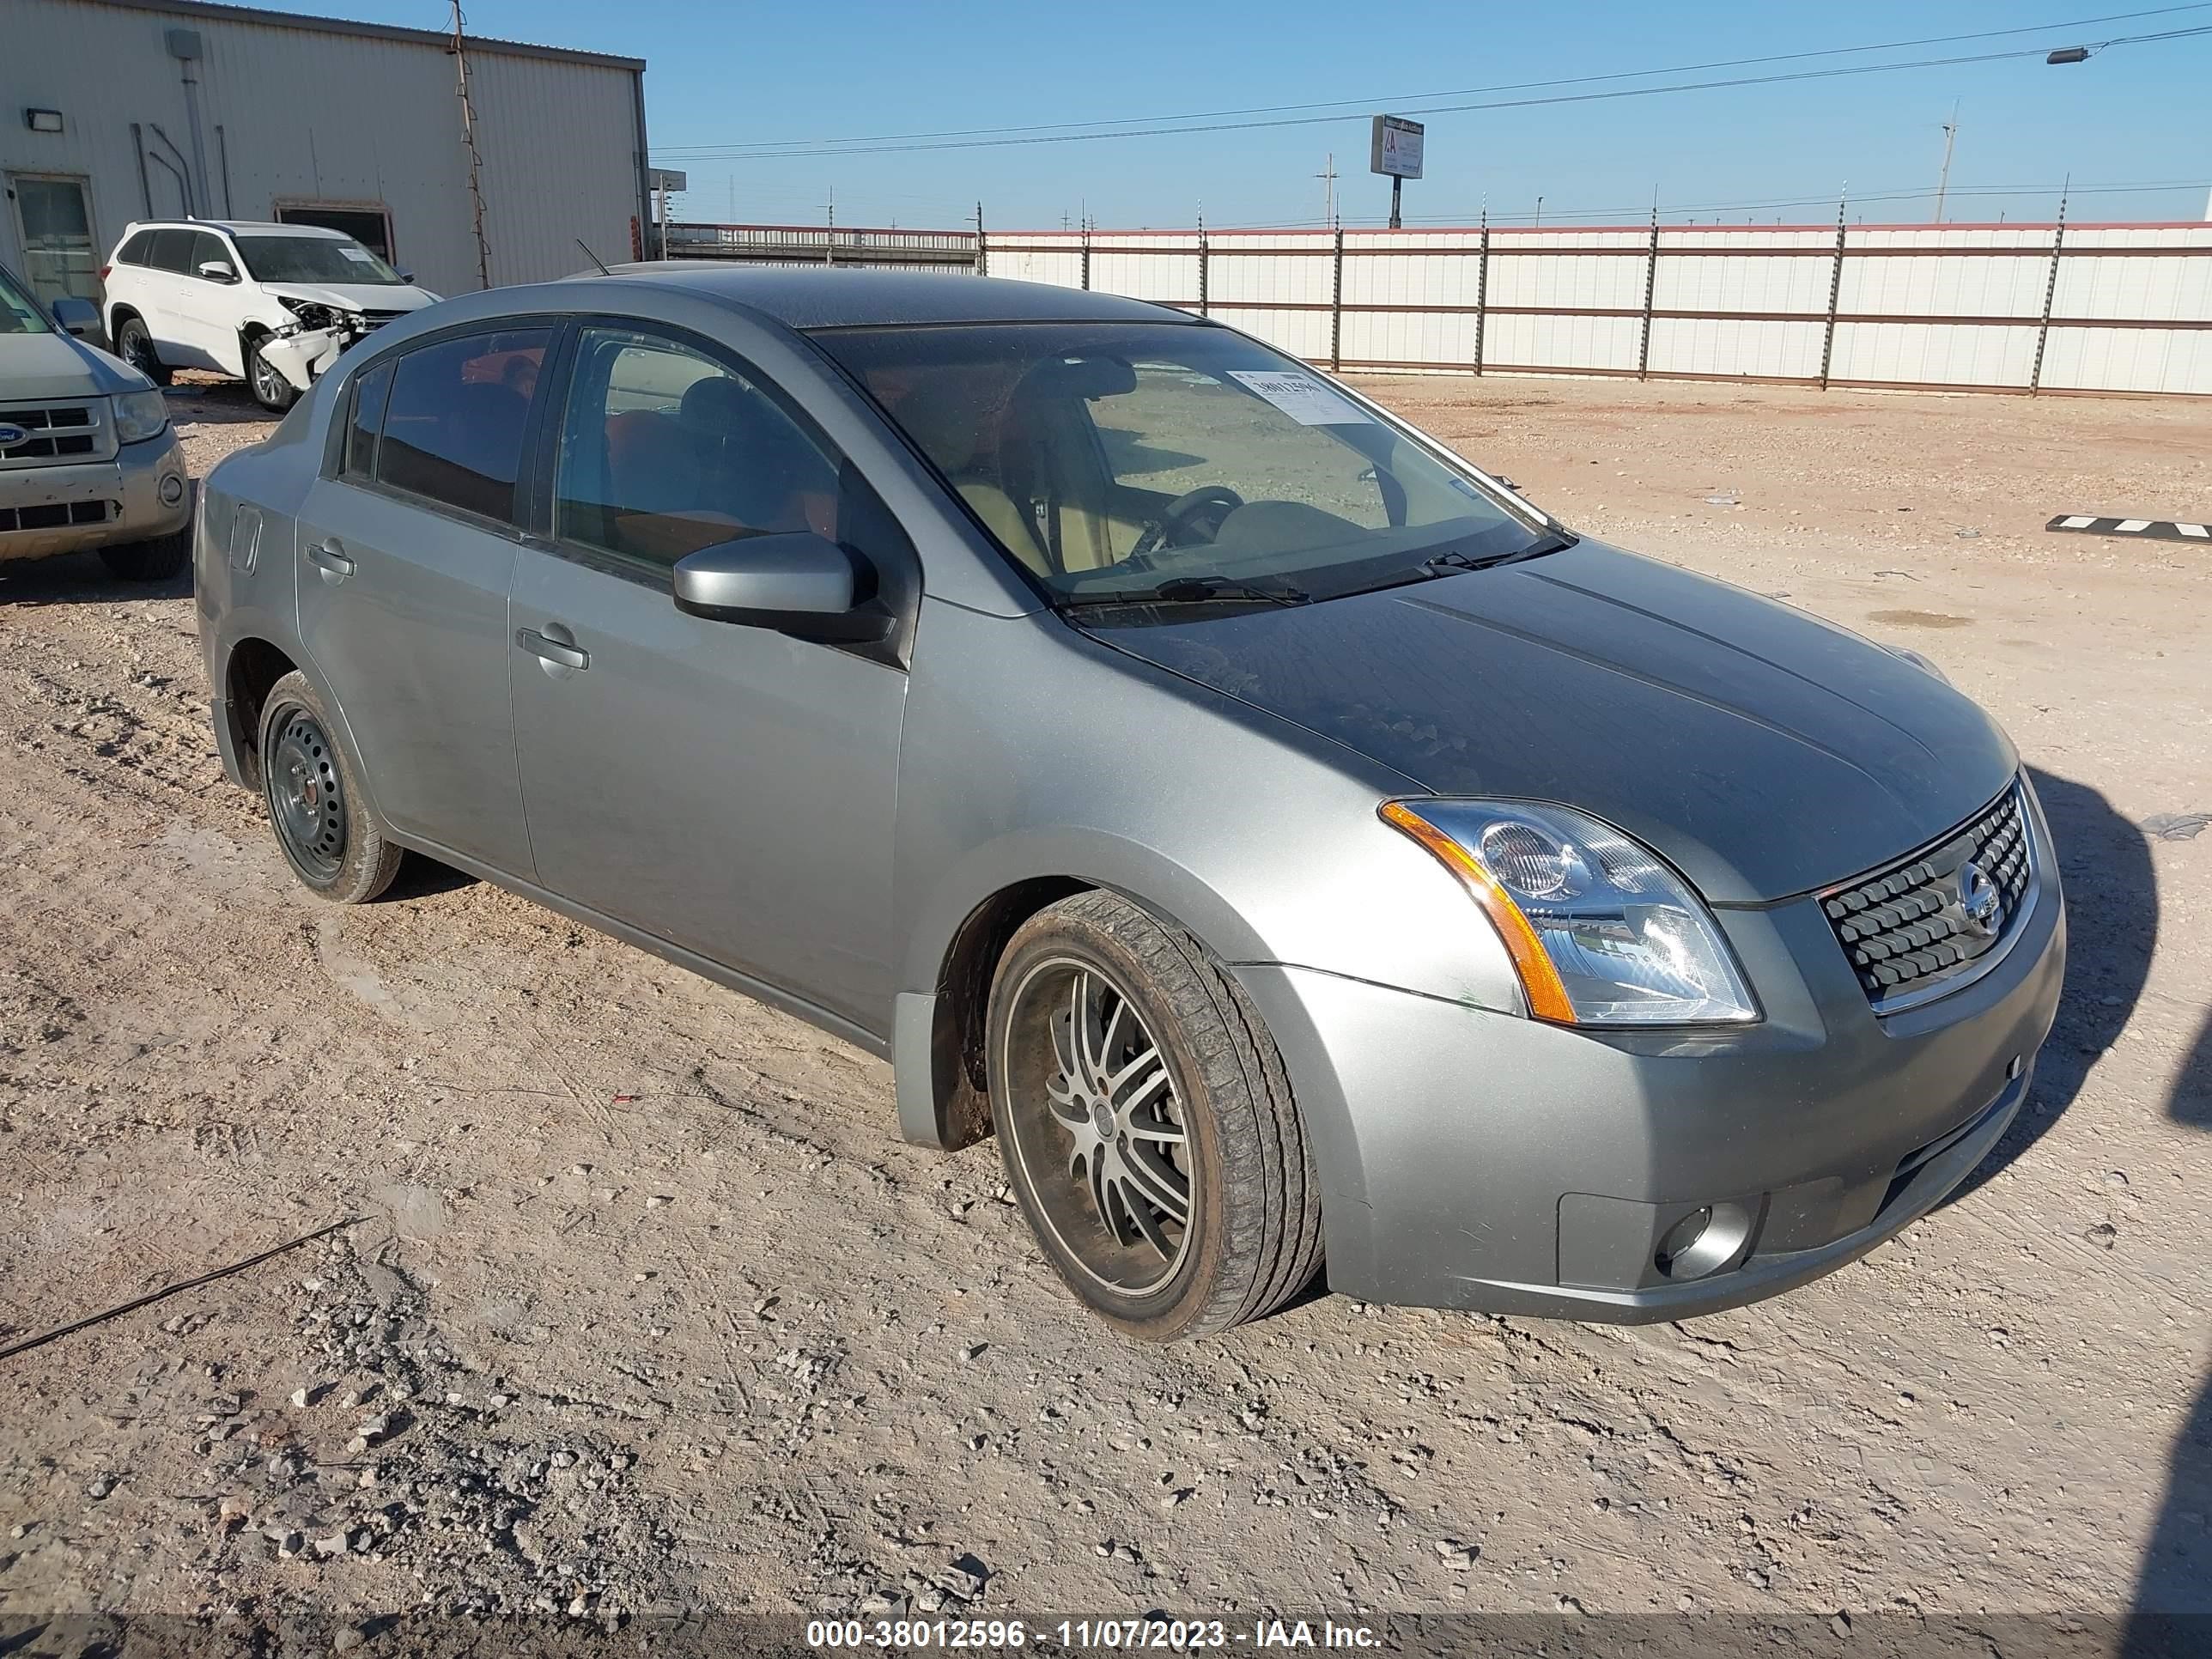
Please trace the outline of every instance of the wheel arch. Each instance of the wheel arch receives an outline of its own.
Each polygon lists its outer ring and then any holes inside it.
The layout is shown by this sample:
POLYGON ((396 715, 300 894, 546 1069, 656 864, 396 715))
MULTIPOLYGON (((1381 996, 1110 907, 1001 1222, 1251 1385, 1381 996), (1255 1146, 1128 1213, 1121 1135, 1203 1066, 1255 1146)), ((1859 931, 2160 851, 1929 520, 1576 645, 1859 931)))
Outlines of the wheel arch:
POLYGON ((892 1054, 902 1133, 909 1140, 952 1152, 990 1135, 984 1031, 994 974, 1009 940, 1023 924, 1049 904, 1079 892, 1101 889, 1115 892, 1165 923, 1190 934, 1225 963, 1266 955, 1248 922, 1198 873, 1139 843, 1115 836, 1054 830, 1017 836, 975 851, 940 888, 914 930, 901 981, 893 1012, 892 1054))
POLYGON ((377 798, 375 787, 341 700, 305 650, 295 650, 259 633, 246 633, 230 643, 223 652, 221 681, 225 731, 239 762, 240 781, 254 791, 260 789, 260 725, 270 691, 286 673, 298 672, 313 688, 328 714, 331 736, 339 746, 363 805, 380 826, 387 823, 377 798))

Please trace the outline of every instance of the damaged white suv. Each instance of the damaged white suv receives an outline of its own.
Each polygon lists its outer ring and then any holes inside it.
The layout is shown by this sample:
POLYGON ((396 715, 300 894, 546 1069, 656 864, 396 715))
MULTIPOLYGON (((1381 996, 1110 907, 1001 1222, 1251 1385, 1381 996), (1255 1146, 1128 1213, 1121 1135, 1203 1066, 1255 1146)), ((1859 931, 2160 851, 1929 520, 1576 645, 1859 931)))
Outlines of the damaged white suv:
POLYGON ((307 225, 185 220, 131 224, 102 271, 107 333, 116 354, 161 386, 176 368, 210 369, 244 380, 263 407, 281 414, 356 340, 393 318, 422 308, 439 299, 355 240, 338 232, 307 225))

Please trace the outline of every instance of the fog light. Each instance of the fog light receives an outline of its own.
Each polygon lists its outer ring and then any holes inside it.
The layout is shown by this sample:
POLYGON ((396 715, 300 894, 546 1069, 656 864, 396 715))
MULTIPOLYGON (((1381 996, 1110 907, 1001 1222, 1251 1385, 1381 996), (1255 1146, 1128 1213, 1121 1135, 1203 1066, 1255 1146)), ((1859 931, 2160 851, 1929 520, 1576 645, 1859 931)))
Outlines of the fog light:
POLYGON ((1681 1218, 1664 1234, 1652 1263, 1660 1274, 1674 1281, 1702 1278, 1733 1262, 1747 1243, 1751 1220, 1749 1213, 1740 1205, 1724 1203, 1697 1208, 1681 1218))
POLYGON ((158 486, 159 498, 164 506, 175 507, 184 499, 185 489, 185 479, 176 475, 169 474, 162 477, 158 486))

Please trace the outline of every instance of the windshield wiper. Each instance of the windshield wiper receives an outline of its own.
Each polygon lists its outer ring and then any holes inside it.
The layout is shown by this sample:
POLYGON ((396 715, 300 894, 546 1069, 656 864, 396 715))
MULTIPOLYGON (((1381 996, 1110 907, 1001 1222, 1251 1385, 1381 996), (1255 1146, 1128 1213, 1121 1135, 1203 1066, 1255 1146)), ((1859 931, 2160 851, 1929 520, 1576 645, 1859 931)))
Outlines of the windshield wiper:
POLYGON ((1208 575, 1172 578, 1149 589, 1085 592, 1071 595, 1061 601, 1062 608, 1158 604, 1263 604, 1293 605, 1310 603, 1311 594, 1289 585, 1260 585, 1208 575))
POLYGON ((1480 559, 1453 550, 1423 559, 1418 569, 1427 574, 1438 575, 1491 568, 1559 550, 1573 544, 1577 538, 1566 532, 1548 532, 1526 549, 1480 559))

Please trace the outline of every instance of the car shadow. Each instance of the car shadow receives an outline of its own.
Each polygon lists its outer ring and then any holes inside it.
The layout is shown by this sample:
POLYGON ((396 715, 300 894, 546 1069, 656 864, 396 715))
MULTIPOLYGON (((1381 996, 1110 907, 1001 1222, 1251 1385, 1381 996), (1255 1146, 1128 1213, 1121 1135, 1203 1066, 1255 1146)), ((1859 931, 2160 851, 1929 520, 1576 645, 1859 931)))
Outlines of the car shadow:
POLYGON ((479 882, 477 877, 410 849, 389 887, 376 902, 381 903, 394 903, 429 898, 474 886, 479 882))
MULTIPOLYGON (((2160 1510, 2138 1568, 2119 1651, 2127 1659, 2175 1659, 2212 1652, 2212 1372, 2208 1372, 2170 1453, 2160 1510)), ((2212 1130, 2212 1011, 2208 1011, 2174 1084, 2166 1112, 2169 1121, 2197 1131, 2212 1130)))
POLYGON ((138 582, 122 580, 108 572, 96 553, 86 552, 22 561, 0 562, 0 605, 111 605, 129 601, 189 598, 194 591, 190 564, 173 576, 157 581, 138 582))
POLYGON ((2060 1004, 2051 1033, 2040 1053, 2030 1098, 1991 1154, 1944 1201, 1948 1206, 1976 1190, 2039 1140, 2077 1097, 2091 1069, 2119 1037, 2135 1008, 2146 981, 2158 932, 2160 914, 2154 871, 2146 836, 2093 787, 2031 767, 2029 773, 2051 826, 2065 896, 2069 933, 2068 957, 2060 1004))

